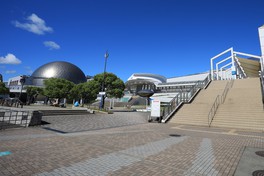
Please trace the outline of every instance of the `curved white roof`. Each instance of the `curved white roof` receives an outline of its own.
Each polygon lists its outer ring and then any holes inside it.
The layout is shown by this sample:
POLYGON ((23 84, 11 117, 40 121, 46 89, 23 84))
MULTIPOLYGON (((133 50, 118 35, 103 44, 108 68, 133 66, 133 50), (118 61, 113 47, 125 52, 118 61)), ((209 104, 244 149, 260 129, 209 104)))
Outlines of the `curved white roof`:
POLYGON ((166 83, 166 81, 167 79, 163 76, 155 74, 143 73, 135 73, 133 74, 129 77, 127 81, 134 80, 147 80, 153 82, 154 84, 165 83, 166 83))
POLYGON ((167 79, 167 83, 182 82, 188 82, 197 81, 201 81, 205 79, 209 74, 209 72, 204 73, 198 74, 183 76, 179 77, 169 78, 167 79))

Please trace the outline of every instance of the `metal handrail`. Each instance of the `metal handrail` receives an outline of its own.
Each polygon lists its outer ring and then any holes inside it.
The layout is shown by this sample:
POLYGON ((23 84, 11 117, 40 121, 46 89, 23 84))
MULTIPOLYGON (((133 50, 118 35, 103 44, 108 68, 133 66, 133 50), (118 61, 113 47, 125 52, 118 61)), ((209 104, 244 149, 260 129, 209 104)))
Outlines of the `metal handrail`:
POLYGON ((239 61, 237 57, 235 55, 234 59, 235 58, 234 60, 236 63, 240 72, 241 72, 243 73, 242 77, 243 76, 242 78, 246 78, 247 76, 239 61))
POLYGON ((224 103, 225 101, 225 97, 226 99, 227 94, 229 91, 233 86, 234 80, 230 80, 232 81, 229 81, 226 85, 224 90, 222 94, 217 96, 208 114, 208 126, 210 127, 214 117, 219 106, 219 105, 224 103))
POLYGON ((210 128, 210 126, 215 115, 217 110, 220 103, 220 95, 218 95, 215 100, 212 107, 211 108, 210 112, 209 110, 208 119, 208 125, 210 128))
POLYGON ((176 110, 179 106, 183 103, 182 98, 184 94, 178 94, 170 101, 169 106, 164 107, 163 110, 163 118, 165 119, 162 119, 162 122, 166 122, 169 118, 176 110))
POLYGON ((230 80, 232 81, 228 82, 221 96, 221 103, 223 104, 225 101, 226 96, 228 92, 232 87, 234 82, 234 80, 230 80))
POLYGON ((210 77, 210 73, 203 81, 199 81, 194 85, 190 91, 186 92, 181 92, 174 97, 170 102, 168 105, 169 106, 164 107, 163 113, 163 117, 162 122, 165 123, 166 123, 179 107, 184 103, 189 103, 199 91, 202 88, 206 87, 211 80, 210 77))

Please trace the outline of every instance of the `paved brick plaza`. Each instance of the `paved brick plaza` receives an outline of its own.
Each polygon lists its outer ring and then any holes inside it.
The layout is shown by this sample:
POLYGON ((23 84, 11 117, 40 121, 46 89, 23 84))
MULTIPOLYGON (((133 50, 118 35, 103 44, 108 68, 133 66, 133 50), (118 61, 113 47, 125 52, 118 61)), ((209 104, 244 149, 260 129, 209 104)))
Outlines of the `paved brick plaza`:
POLYGON ((147 123, 147 114, 134 112, 126 113, 116 112, 113 114, 95 114, 72 116, 56 116, 44 117, 43 120, 50 123, 42 126, 0 131, 0 152, 8 151, 12 154, 0 156, 0 175, 6 176, 13 175, 34 175, 45 176, 60 175, 64 176, 87 175, 166 175, 234 175, 235 172, 245 147, 251 147, 264 149, 264 133, 258 132, 248 132, 231 129, 222 129, 179 125, 173 126, 169 124, 147 123))

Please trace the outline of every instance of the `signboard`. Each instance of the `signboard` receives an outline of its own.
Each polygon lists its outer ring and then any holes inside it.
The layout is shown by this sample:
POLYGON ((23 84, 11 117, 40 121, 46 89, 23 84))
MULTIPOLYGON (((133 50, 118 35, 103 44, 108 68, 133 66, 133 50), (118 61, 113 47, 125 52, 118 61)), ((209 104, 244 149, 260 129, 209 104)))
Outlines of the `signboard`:
POLYGON ((152 100, 151 107, 151 117, 160 117, 160 100, 152 100))
MULTIPOLYGON (((233 72, 231 72, 233 76, 237 74, 235 66, 233 66, 231 67, 232 71, 233 72)), ((234 76, 234 78, 235 78, 235 77, 234 76)))
POLYGON ((236 75, 236 71, 232 71, 232 75, 236 75))
POLYGON ((99 95, 105 95, 107 93, 105 92, 99 92, 99 95))

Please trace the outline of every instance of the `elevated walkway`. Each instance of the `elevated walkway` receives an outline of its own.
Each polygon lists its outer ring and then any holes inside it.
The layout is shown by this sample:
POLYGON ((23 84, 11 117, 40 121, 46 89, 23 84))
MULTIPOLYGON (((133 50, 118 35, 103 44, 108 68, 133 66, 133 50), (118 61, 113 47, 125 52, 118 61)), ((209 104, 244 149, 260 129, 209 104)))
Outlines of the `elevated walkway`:
POLYGON ((247 77, 259 77, 259 71, 261 70, 261 66, 259 60, 248 59, 242 58, 237 57, 238 61, 243 69, 244 69, 245 74, 246 72, 247 77))
POLYGON ((182 124, 195 125, 208 126, 208 114, 215 100, 218 95, 222 94, 228 81, 213 81, 209 86, 207 89, 204 89, 200 91, 200 92, 191 104, 184 104, 184 106, 175 114, 169 122, 169 123, 182 124))
POLYGON ((245 79, 235 80, 232 89, 230 89, 228 94, 224 103, 220 105, 218 109, 212 122, 211 126, 216 127, 226 127, 243 129, 258 130, 264 131, 264 114, 262 101, 261 97, 261 93, 260 78, 249 78, 245 79))

